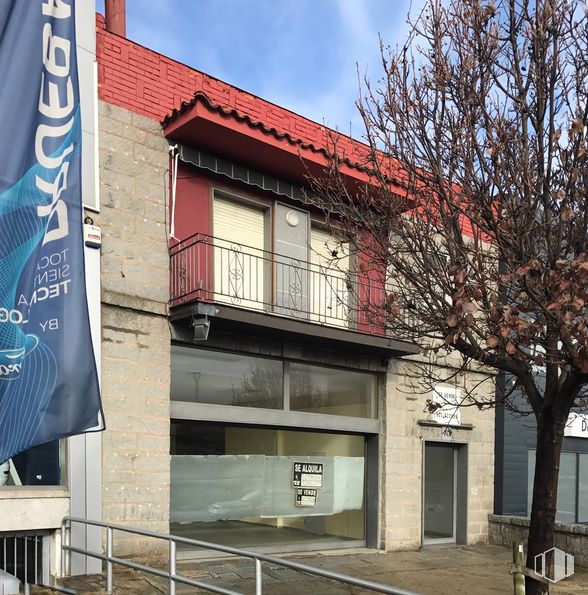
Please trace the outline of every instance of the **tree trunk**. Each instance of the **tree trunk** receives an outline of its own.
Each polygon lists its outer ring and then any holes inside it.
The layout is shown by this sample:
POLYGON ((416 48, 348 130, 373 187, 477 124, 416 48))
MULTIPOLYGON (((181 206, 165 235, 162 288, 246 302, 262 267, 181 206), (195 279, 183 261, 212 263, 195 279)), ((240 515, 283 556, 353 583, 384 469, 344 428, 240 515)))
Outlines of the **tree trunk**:
MULTIPOLYGON (((565 420, 561 421, 556 419, 548 412, 544 412, 537 428, 536 460, 534 477, 532 506, 528 544, 527 567, 534 570, 536 556, 554 547, 554 526, 556 511, 557 493, 560 459, 564 433, 565 420)), ((526 582, 526 595, 544 595, 549 593, 549 585, 545 585, 527 577, 526 582)))

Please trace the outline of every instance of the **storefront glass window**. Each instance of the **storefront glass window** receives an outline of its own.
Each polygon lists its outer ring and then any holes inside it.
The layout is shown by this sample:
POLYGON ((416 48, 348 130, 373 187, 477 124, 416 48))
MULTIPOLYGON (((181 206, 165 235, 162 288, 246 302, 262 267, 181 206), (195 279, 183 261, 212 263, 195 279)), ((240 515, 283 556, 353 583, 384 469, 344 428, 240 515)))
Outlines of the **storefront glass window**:
MULTIPOLYGON (((588 503, 582 504, 582 481, 588 484, 588 474, 582 477, 582 467, 580 467, 580 477, 577 476, 577 457, 580 456, 580 465, 582 465, 582 457, 588 455, 579 455, 576 453, 566 452, 562 452, 561 455, 558 485, 557 507, 556 520, 562 522, 569 523, 573 523, 577 522, 577 517, 586 516, 588 503), (578 481, 580 481, 580 502, 577 501, 577 495, 578 481)), ((527 515, 531 514, 533 484, 536 453, 536 450, 529 450, 528 467, 527 515)), ((588 473, 588 465, 586 465, 586 470, 588 473)))
POLYGON ((0 486, 54 486, 63 484, 62 471, 64 467, 62 443, 57 440, 33 447, 17 455, 0 465, 0 486))
POLYGON ((364 437, 335 433, 272 429, 237 425, 179 420, 172 420, 171 445, 171 494, 170 517, 172 533, 239 547, 271 546, 290 547, 308 543, 332 544, 365 540, 364 519, 364 437))
POLYGON ((290 367, 290 408, 294 411, 299 411, 367 418, 376 418, 376 375, 302 364, 292 363, 290 367))
POLYGON ((377 376, 373 374, 291 362, 285 366, 282 361, 245 355, 205 350, 172 345, 172 360, 171 397, 174 401, 276 409, 284 408, 284 377, 289 377, 289 407, 291 411, 377 419, 377 376))
POLYGON ((578 492, 579 496, 578 509, 578 522, 584 523, 588 522, 588 454, 579 454, 579 488, 578 492))
POLYGON ((576 465, 577 453, 561 452, 560 468, 558 486, 557 509, 556 520, 563 522, 572 523, 576 522, 576 485, 577 481, 576 474, 576 465))
POLYGON ((229 353, 200 350, 174 345, 172 349, 172 363, 171 394, 172 400, 189 402, 275 409, 280 409, 283 405, 283 365, 281 361, 229 353))

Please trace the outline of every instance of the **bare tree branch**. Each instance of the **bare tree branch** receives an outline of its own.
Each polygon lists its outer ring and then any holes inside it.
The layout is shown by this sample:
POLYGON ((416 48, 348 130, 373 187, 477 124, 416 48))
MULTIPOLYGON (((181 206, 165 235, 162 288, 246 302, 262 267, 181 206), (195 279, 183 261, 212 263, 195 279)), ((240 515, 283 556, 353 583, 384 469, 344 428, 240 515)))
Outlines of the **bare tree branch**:
MULTIPOLYGON (((364 123, 368 157, 364 165, 371 173, 373 183, 350 189, 334 156, 325 178, 315 181, 314 203, 323 209, 336 237, 355 246, 365 279, 381 290, 355 296, 361 315, 385 325, 392 335, 412 339, 435 356, 457 351, 463 358, 459 370, 468 370, 472 360, 512 376, 517 390, 503 390, 495 400, 516 410, 516 392, 521 391, 538 421, 537 467, 530 547, 534 551, 553 539, 553 513, 557 491, 557 472, 565 422, 572 407, 578 404, 588 377, 588 147, 587 142, 588 30, 585 6, 570 0, 446 0, 430 0, 414 23, 408 46, 394 50, 381 43, 383 78, 376 84, 364 79, 358 107, 364 123)), ((476 394, 469 393, 470 404, 476 404, 476 394)))

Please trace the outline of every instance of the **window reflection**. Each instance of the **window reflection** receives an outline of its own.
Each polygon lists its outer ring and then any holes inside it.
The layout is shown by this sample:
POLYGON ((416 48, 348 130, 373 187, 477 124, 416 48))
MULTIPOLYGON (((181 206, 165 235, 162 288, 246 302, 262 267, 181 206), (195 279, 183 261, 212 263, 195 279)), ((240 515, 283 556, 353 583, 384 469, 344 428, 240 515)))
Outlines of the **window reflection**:
POLYGON ((299 364, 291 364, 290 369, 291 387, 290 406, 292 410, 299 411, 367 418, 376 418, 375 398, 376 392, 376 377, 370 374, 299 364))
POLYGON ((59 439, 27 449, 0 465, 0 486, 56 486, 62 483, 63 458, 64 454, 59 439))
POLYGON ((580 496, 578 506, 578 521, 582 523, 588 522, 588 454, 579 454, 579 488, 578 492, 580 496))
POLYGON ((283 403, 283 366, 279 361, 227 353, 200 350, 179 346, 172 346, 172 367, 171 390, 172 400, 178 401, 276 409, 281 408, 283 403))
MULTIPOLYGON (((557 507, 556 520, 565 523, 586 522, 586 506, 582 504, 582 485, 588 478, 583 475, 582 459, 585 455, 577 453, 561 452, 560 467, 558 482, 557 507), (577 475, 577 459, 579 455, 580 475, 577 475), (580 489, 580 497, 579 502, 577 497, 578 481, 580 489)), ((536 450, 532 449, 528 451, 528 481, 527 504, 527 515, 530 516, 532 504, 534 474, 536 455, 536 450)), ((585 469, 588 471, 588 464, 585 469)))

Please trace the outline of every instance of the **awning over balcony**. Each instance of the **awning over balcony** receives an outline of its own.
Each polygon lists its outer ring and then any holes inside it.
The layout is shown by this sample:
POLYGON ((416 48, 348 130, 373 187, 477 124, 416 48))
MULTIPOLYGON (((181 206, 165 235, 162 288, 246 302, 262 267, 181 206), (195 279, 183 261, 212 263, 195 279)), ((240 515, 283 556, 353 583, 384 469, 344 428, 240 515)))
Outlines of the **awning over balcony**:
POLYGON ((300 201, 304 200, 304 191, 301 186, 292 184, 252 169, 194 148, 178 145, 180 160, 195 166, 246 184, 281 196, 300 201))

